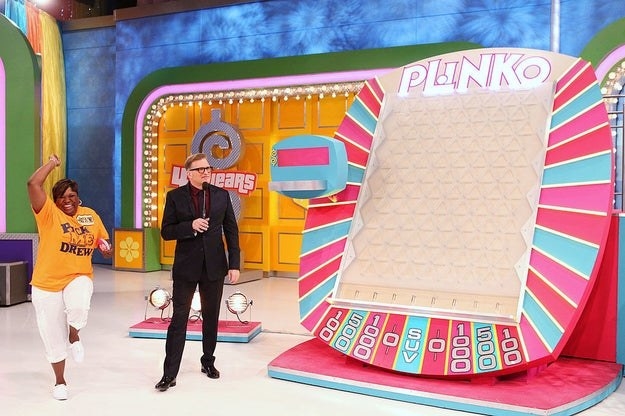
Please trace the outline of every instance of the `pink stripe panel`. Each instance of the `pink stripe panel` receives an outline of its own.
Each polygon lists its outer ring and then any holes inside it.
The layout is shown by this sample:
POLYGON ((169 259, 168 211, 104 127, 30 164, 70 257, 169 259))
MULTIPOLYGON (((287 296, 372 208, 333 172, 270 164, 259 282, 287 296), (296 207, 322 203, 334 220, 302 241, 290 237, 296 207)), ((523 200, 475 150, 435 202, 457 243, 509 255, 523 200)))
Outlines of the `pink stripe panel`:
POLYGON ((587 130, 594 126, 598 126, 607 121, 604 104, 602 102, 596 104, 594 107, 574 118, 568 122, 560 126, 549 134, 548 146, 552 146, 570 138, 587 130))
POLYGON ((338 129, 336 134, 346 138, 366 149, 370 149, 371 147, 373 136, 373 132, 368 132, 354 121, 350 116, 346 116, 341 124, 338 129))
POLYGON ((517 367, 527 365, 527 358, 524 350, 522 347, 522 340, 518 326, 513 325, 496 324, 492 326, 497 336, 496 351, 500 362, 501 367, 505 372, 514 367, 517 372, 521 370, 517 367), (518 350, 520 360, 513 359, 509 359, 509 353, 514 354, 514 349, 518 350), (516 340, 516 349, 514 340, 516 340))
POLYGON ((608 219, 606 217, 573 212, 558 211, 539 208, 537 215, 536 224, 558 231, 571 236, 579 238, 592 243, 599 244, 602 242, 604 234, 605 224, 608 219))
POLYGON ((367 83, 357 95, 358 99, 368 108, 375 117, 379 116, 381 108, 381 102, 379 99, 370 88, 369 89, 367 83))
MULTIPOLYGON (((312 254, 302 258, 300 265, 300 276, 305 275, 328 260, 343 252, 346 240, 344 239, 334 243, 326 249, 318 250, 312 254)), ((299 281, 299 293, 300 297, 304 296, 329 277, 336 273, 340 268, 341 256, 322 267, 299 281)))
POLYGON ((428 348, 423 348, 423 353, 420 357, 422 361, 421 374, 430 375, 443 375, 447 374, 447 370, 445 363, 447 355, 451 353, 451 340, 448 336, 451 323, 451 320, 442 318, 429 318, 429 323, 427 327, 427 332, 425 335, 427 340, 438 339, 444 340, 445 344, 450 346, 445 348, 442 352, 438 349, 431 350, 428 348))
POLYGON ((571 300, 578 305, 583 296, 588 284, 587 280, 537 251, 532 250, 530 258, 530 264, 536 271, 547 279, 571 300))
POLYGON ((357 147, 351 143, 345 141, 345 146, 347 157, 348 162, 354 163, 361 166, 366 166, 369 157, 369 153, 362 150, 361 148, 357 147))
MULTIPOLYGON (((300 276, 303 276, 309 273, 315 268, 320 266, 337 255, 342 253, 345 248, 346 237, 321 249, 318 249, 301 257, 300 264, 300 276)), ((302 284, 306 285, 309 279, 313 279, 312 274, 301 280, 302 284)), ((329 275, 337 271, 339 269, 333 269, 328 271, 328 275, 329 275)), ((319 282, 315 282, 312 286, 316 286, 319 282)), ((308 288, 305 292, 308 292, 308 288)))
POLYGON ((327 312, 330 307, 330 304, 326 302, 323 302, 315 309, 303 320, 301 320, 301 324, 311 332, 317 324, 323 319, 323 317, 327 312))
POLYGON ((567 83, 576 76, 577 73, 581 71, 586 64, 587 63, 579 58, 570 68, 567 72, 561 75, 557 81, 557 87, 556 92, 563 88, 561 86, 567 83))
POLYGON ((567 302, 556 292, 534 273, 530 271, 528 274, 527 283, 527 288, 532 291, 537 298, 551 314, 555 319, 565 330, 576 311, 574 307, 567 302))
POLYGON ((366 83, 381 103, 383 101, 385 94, 383 88, 380 83, 378 78, 374 78, 367 81, 366 83))
POLYGON ((610 211, 606 205, 606 201, 605 194, 611 192, 611 184, 590 184, 588 185, 582 185, 552 188, 542 188, 540 194, 539 203, 545 205, 550 205, 562 207, 603 212, 610 211))
POLYGON ((315 218, 306 221, 306 229, 321 227, 333 222, 345 220, 351 220, 353 216, 355 208, 355 204, 342 204, 338 205, 334 205, 315 208, 311 208, 319 211, 315 211, 315 218))
MULTIPOLYGON (((393 369, 395 362, 400 350, 404 350, 400 342, 393 345, 383 345, 382 343, 386 337, 383 335, 378 337, 376 344, 376 349, 377 353, 373 354, 369 362, 376 366, 386 368, 393 369)), ((407 316, 394 313, 386 315, 388 318, 379 334, 396 334, 401 336, 407 320, 407 316)))
POLYGON ((526 361, 530 362, 546 358, 551 354, 542 342, 533 328, 529 323, 525 315, 522 315, 519 325, 520 330, 525 347, 526 347, 528 356, 526 361))
POLYGON ((548 150, 546 154, 545 163, 546 166, 557 163, 599 152, 607 149, 605 145, 608 140, 599 140, 603 137, 611 137, 611 133, 610 126, 606 123, 603 127, 590 133, 579 137, 573 141, 561 146, 548 150))
POLYGON ((553 106, 555 112, 594 82, 596 82, 596 76, 590 64, 583 68, 587 62, 580 61, 574 66, 570 72, 565 75, 557 84, 556 89, 556 95, 553 106), (561 90, 571 77, 575 77, 574 81, 565 89, 561 90))
POLYGON ((329 151, 328 147, 312 147, 310 148, 304 148, 282 149, 277 150, 277 167, 303 166, 310 166, 329 165, 329 151))

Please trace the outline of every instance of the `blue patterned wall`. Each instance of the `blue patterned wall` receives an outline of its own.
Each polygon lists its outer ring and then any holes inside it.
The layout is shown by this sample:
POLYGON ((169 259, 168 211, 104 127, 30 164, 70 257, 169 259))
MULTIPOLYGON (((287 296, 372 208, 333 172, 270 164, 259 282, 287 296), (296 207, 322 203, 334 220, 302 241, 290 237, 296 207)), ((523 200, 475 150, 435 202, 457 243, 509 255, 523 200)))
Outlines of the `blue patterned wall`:
MULTIPOLYGON (((551 0, 384 0, 348 0, 339 2, 332 0, 273 0, 166 15, 117 21, 114 27, 64 32, 62 36, 66 63, 68 110, 68 175, 80 183, 82 200, 99 211, 109 230, 119 225, 120 206, 116 199, 120 194, 120 125, 127 98, 139 81, 152 72, 161 68, 331 52, 453 41, 469 41, 488 47, 522 47, 549 50, 551 43, 551 0)), ((611 23, 625 16, 625 0, 561 0, 560 52, 577 56, 594 35, 611 23)))

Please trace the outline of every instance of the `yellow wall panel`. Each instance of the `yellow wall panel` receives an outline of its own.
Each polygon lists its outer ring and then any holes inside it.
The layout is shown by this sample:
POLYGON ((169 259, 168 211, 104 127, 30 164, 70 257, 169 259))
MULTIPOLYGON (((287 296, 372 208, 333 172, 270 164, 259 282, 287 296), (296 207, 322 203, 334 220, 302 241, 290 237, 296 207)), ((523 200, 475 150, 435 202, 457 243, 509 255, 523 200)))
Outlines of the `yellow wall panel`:
POLYGON ((163 146, 163 157, 162 161, 164 162, 163 169, 164 169, 163 174, 170 175, 172 170, 173 165, 183 166, 184 162, 189 154, 190 142, 189 145, 183 144, 170 144, 163 146))
POLYGON ((252 102, 246 101, 242 103, 236 103, 235 106, 236 115, 235 119, 237 122, 239 129, 246 132, 246 134, 252 134, 253 130, 267 132, 269 127, 266 116, 266 103, 259 100, 252 102))
POLYGON ((162 252, 162 256, 169 259, 169 262, 166 264, 172 264, 173 262, 174 253, 176 244, 175 241, 164 241, 163 239, 163 244, 161 247, 162 252))
POLYGON ((263 219, 265 210, 263 209, 264 201, 264 188, 258 188, 243 200, 244 210, 241 216, 242 219, 254 219, 256 220, 263 219))
POLYGON ((275 103, 278 107, 278 117, 277 124, 279 129, 304 129, 307 125, 307 100, 298 100, 292 99, 290 100, 279 100, 275 103))
POLYGON ((301 232, 297 230, 292 230, 286 227, 283 229, 278 228, 272 231, 274 238, 272 238, 275 250, 272 251, 272 270, 291 272, 297 272, 299 269, 299 260, 302 238, 301 232))
POLYGON ((240 170, 249 172, 253 172, 259 175, 264 173, 264 159, 266 156, 264 153, 265 145, 262 143, 249 143, 245 142, 244 157, 238 164, 239 171, 240 170))
POLYGON ((322 128, 330 127, 335 128, 341 123, 347 109, 347 103, 344 96, 340 96, 336 97, 327 97, 316 101, 317 122, 315 127, 322 128))
POLYGON ((181 105, 183 106, 174 105, 167 110, 161 119, 159 128, 165 133, 171 136, 188 136, 189 134, 193 135, 194 110, 194 106, 181 105))
POLYGON ((304 208, 296 204, 293 199, 280 195, 278 199, 278 216, 280 220, 296 220, 300 221, 305 219, 305 212, 304 208))
POLYGON ((263 254, 263 234, 260 232, 249 232, 240 230, 240 242, 244 256, 244 260, 246 264, 254 264, 258 266, 257 268, 262 268, 264 261, 263 254))

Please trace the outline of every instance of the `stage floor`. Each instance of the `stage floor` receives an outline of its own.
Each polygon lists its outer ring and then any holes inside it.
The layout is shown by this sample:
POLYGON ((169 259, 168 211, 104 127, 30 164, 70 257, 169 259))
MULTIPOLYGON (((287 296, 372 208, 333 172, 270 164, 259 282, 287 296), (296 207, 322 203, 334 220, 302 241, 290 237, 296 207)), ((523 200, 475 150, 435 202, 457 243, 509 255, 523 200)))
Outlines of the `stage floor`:
MULTIPOLYGON (((258 416, 281 415, 287 411, 298 416, 316 416, 326 414, 370 416, 468 416, 474 413, 345 391, 335 388, 323 388, 300 382, 292 382, 269 376, 270 364, 285 352, 314 338, 299 324, 298 288, 297 279, 272 277, 224 288, 224 298, 238 289, 255 302, 250 320, 263 323, 261 333, 248 343, 219 342, 216 351, 216 365, 222 374, 220 380, 210 380, 200 372, 201 342, 187 341, 176 386, 163 393, 155 390, 154 385, 161 377, 166 342, 161 339, 135 338, 128 335, 129 327, 145 319, 145 295, 156 286, 171 287, 169 272, 144 273, 113 271, 107 266, 95 265, 95 285, 88 325, 80 333, 86 349, 85 361, 80 365, 68 359, 66 366, 66 377, 69 388, 69 400, 60 403, 52 399, 50 393, 54 380, 51 368, 45 357, 32 306, 29 302, 0 309, 0 412, 4 415, 30 415, 63 416, 88 412, 89 416, 106 416, 136 412, 154 415, 196 415, 199 409, 210 409, 210 413, 217 415, 232 413, 234 404, 237 412, 258 416)), ((579 416, 606 416, 625 415, 625 383, 621 383, 617 390, 591 408, 580 412, 579 416)), ((317 357, 309 357, 310 365, 314 367, 317 357)), ((229 320, 224 310, 219 319, 229 320)), ((562 385, 563 392, 570 386, 562 385)))

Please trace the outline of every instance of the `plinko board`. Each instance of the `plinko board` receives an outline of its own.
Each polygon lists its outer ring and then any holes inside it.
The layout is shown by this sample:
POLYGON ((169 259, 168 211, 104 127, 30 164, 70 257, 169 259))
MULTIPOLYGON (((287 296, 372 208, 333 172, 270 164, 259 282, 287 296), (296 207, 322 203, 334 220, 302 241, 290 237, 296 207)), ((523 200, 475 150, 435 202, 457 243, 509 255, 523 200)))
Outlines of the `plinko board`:
MULTIPOLYGON (((347 179, 343 189, 322 191, 337 164, 328 163, 323 178, 302 174, 301 168, 311 164, 302 149, 298 164, 297 145, 291 145, 287 166, 272 159, 272 180, 278 176, 295 196, 311 192, 318 196, 309 200, 301 251, 299 285, 301 323, 323 342, 346 355, 375 366, 406 373, 448 377, 508 374, 555 361, 575 326, 592 289, 607 238, 613 199, 613 147, 606 109, 592 67, 584 60, 546 51, 507 48, 471 50, 437 56, 407 65, 365 82, 331 141, 343 144, 347 158, 347 179), (298 166, 298 180, 288 181, 289 169, 298 166)), ((309 138, 303 149, 314 147, 309 138)), ((318 171, 323 161, 313 164, 318 171)))

